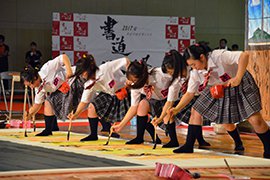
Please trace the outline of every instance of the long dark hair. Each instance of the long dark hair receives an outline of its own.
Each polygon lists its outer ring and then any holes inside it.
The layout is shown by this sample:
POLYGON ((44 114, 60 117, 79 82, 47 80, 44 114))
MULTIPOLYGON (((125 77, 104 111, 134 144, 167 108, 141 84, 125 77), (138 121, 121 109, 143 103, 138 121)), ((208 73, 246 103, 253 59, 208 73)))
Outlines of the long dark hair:
POLYGON ((21 83, 25 83, 23 82, 27 81, 31 83, 32 83, 36 80, 37 80, 39 76, 38 71, 38 69, 34 68, 30 65, 27 65, 24 69, 20 74, 21 83))
POLYGON ((185 61, 186 61, 186 60, 191 58, 195 60, 199 60, 201 54, 205 55, 206 59, 211 51, 212 51, 210 47, 205 44, 196 44, 189 46, 184 52, 183 56, 185 61))
POLYGON ((163 73, 167 73, 167 68, 169 69, 173 69, 174 71, 173 75, 171 76, 173 77, 170 83, 170 86, 174 80, 178 77, 183 77, 183 71, 186 69, 187 65, 183 58, 183 56, 176 50, 170 50, 169 52, 165 54, 162 64, 161 68, 163 73))
POLYGON ((77 61, 75 65, 76 65, 76 69, 74 75, 71 77, 79 77, 83 72, 87 72, 88 74, 88 75, 87 79, 91 79, 95 78, 95 74, 98 69, 99 69, 98 66, 97 66, 94 58, 93 55, 89 54, 90 55, 83 55, 83 57, 77 61))
POLYGON ((149 55, 145 56, 147 57, 140 59, 142 60, 137 61, 137 60, 132 61, 128 67, 126 74, 127 79, 129 79, 130 76, 133 76, 138 79, 133 85, 130 85, 131 88, 135 89, 139 89, 143 87, 146 83, 148 79, 149 76, 148 69, 147 61, 149 57, 149 55))

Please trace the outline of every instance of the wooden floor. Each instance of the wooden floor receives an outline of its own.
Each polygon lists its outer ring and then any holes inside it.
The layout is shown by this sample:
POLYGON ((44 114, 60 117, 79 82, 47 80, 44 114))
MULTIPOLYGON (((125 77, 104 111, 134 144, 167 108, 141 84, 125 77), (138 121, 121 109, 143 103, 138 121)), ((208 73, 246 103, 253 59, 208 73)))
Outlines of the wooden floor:
MULTIPOLYGON (((241 133, 240 135, 242 139, 245 149, 245 151, 239 152, 234 151, 234 143, 233 141, 228 134, 217 134, 207 126, 205 127, 204 128, 203 133, 205 140, 211 144, 212 145, 208 148, 211 150, 218 152, 223 152, 231 154, 238 154, 246 156, 258 157, 262 157, 263 151, 263 147, 261 142, 257 136, 255 134, 251 133, 241 133)), ((130 139, 134 138, 136 135, 136 126, 127 126, 120 132, 121 138, 129 140, 130 139)), ((186 126, 182 126, 177 128, 178 140, 180 144, 184 144, 187 132, 187 128, 186 126)), ((74 132, 83 133, 89 133, 89 127, 85 126, 77 126, 72 128, 73 133, 74 132)), ((158 130, 158 134, 161 139, 163 144, 168 143, 169 139, 165 134, 163 130, 158 130)), ((145 132, 145 141, 152 142, 151 138, 147 132, 145 132)), ((99 125, 99 134, 100 134, 108 136, 108 133, 100 132, 101 127, 99 125)), ((67 130, 67 127, 60 127, 61 130, 67 130)), ((197 147, 197 143, 196 141, 195 147, 197 147)))

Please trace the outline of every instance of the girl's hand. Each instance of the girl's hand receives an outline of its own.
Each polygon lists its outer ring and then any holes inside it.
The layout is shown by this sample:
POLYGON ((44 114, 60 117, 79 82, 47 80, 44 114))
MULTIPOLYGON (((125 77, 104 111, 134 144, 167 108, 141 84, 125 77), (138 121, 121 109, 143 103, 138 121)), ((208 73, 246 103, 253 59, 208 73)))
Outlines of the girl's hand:
POLYGON ((68 114, 67 118, 70 120, 72 120, 77 119, 77 115, 76 115, 72 112, 68 114))
POLYGON ((26 111, 23 116, 23 119, 27 121, 31 118, 29 118, 29 113, 26 111))
POLYGON ((177 115, 178 111, 175 107, 173 107, 169 109, 168 108, 167 113, 170 117, 171 118, 173 118, 171 117, 177 115))
POLYGON ((152 119, 151 124, 153 124, 153 126, 157 126, 158 124, 162 122, 162 119, 158 118, 156 116, 152 119))
POLYGON ((227 83, 227 86, 234 87, 239 86, 241 82, 241 79, 237 77, 232 77, 234 78, 229 79, 227 83))
POLYGON ((117 132, 121 131, 123 127, 119 124, 115 124, 111 126, 112 133, 113 132, 117 132))

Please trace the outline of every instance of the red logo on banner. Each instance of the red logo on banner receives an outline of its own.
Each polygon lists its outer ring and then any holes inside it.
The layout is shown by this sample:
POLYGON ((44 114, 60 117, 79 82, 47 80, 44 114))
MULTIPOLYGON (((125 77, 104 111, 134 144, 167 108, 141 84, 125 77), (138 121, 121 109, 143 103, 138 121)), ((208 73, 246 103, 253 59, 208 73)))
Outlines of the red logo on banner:
POLYGON ((195 25, 191 26, 191 39, 195 39, 195 26, 193 26, 195 25))
POLYGON ((53 21, 52 24, 52 35, 59 35, 59 31, 60 27, 59 29, 60 25, 60 22, 58 21, 53 21))
POLYGON ((165 30, 166 35, 166 39, 177 39, 178 37, 178 25, 166 25, 166 32, 165 30))
POLYGON ((189 45, 190 47, 190 40, 183 40, 179 39, 178 42, 178 51, 181 53, 183 53, 186 47, 187 48, 189 45))
POLYGON ((73 37, 63 36, 61 36, 60 39, 60 50, 73 50, 73 37))
POLYGON ((52 51, 52 59, 53 59, 60 55, 60 51, 52 51))
POLYGON ((74 64, 80 59, 82 58, 85 53, 85 55, 89 53, 86 51, 74 51, 74 64))
POLYGON ((88 36, 88 23, 86 22, 74 22, 74 36, 88 36))
POLYGON ((179 17, 179 23, 177 23, 181 25, 190 24, 190 17, 179 17))
POLYGON ((63 21, 73 21, 73 13, 60 13, 60 20, 63 21))

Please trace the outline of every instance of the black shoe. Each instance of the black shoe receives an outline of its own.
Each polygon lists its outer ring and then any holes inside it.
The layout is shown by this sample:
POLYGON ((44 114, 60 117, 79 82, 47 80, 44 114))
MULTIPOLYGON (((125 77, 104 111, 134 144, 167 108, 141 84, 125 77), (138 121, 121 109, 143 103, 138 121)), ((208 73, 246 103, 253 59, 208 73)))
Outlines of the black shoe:
POLYGON ((144 143, 144 140, 136 137, 137 138, 135 138, 131 140, 126 142, 125 144, 140 144, 144 143))
POLYGON ((235 151, 234 154, 240 155, 244 155, 244 151, 235 151))
POLYGON ((90 133, 90 135, 80 140, 81 142, 88 141, 94 141, 98 140, 98 136, 94 135, 91 135, 90 133))
POLYGON ((179 147, 179 143, 177 142, 169 141, 168 143, 163 145, 162 148, 168 148, 179 147))
POLYGON ((177 149, 173 150, 174 153, 193 153, 193 151, 194 153, 193 148, 189 148, 185 145, 182 146, 177 149))
POLYGON ((101 132, 110 132, 110 129, 104 128, 103 129, 102 127, 101 132))
POLYGON ((236 151, 244 151, 245 149, 241 143, 240 145, 236 145, 234 149, 236 151))
POLYGON ((40 133, 39 133, 34 136, 48 136, 52 135, 52 132, 45 129, 46 130, 44 130, 40 133))
POLYGON ((111 137, 117 138, 120 138, 120 135, 117 133, 113 133, 112 132, 111 137))
POLYGON ((205 141, 200 143, 198 148, 200 149, 204 149, 210 147, 211 145, 211 144, 205 141))

